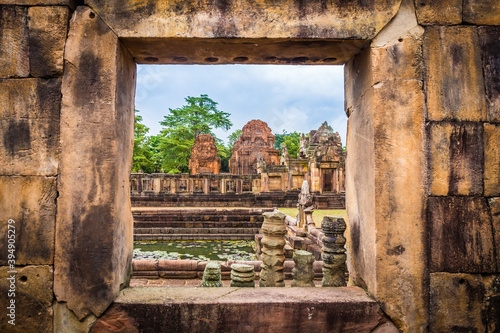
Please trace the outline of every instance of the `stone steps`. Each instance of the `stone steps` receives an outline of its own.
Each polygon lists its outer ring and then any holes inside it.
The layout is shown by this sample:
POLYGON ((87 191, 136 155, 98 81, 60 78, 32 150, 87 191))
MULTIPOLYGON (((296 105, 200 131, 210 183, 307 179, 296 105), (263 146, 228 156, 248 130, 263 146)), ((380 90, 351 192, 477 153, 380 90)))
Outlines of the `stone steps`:
POLYGON ((174 221, 170 222, 160 221, 153 222, 134 222, 134 229, 141 228, 206 228, 204 229, 213 228, 260 228, 263 222, 242 222, 244 221, 236 222, 229 221, 223 222, 194 222, 174 221))
POLYGON ((134 234, 197 234, 251 234, 253 235, 259 232, 259 228, 169 228, 134 228, 134 234))
MULTIPOLYGON (((221 235, 218 239, 234 239, 234 237, 223 236, 229 234, 238 234, 245 235, 244 239, 248 239, 247 235, 255 235, 262 224, 263 220, 262 212, 271 212, 274 209, 256 209, 252 208, 246 209, 183 209, 151 208, 137 209, 133 209, 134 227, 134 231, 136 235, 152 234, 156 234, 161 236, 143 236, 146 238, 164 239, 160 237, 166 234, 176 234, 195 235, 199 240, 201 236, 211 239, 215 239, 210 235, 217 234, 221 235)), ((171 236, 166 239, 173 239, 171 236)), ((194 236, 190 236, 192 240, 194 236)))
POLYGON ((226 234, 221 234, 134 234, 134 241, 173 241, 184 240, 186 241, 191 240, 253 240, 255 236, 249 233, 241 234, 226 234))

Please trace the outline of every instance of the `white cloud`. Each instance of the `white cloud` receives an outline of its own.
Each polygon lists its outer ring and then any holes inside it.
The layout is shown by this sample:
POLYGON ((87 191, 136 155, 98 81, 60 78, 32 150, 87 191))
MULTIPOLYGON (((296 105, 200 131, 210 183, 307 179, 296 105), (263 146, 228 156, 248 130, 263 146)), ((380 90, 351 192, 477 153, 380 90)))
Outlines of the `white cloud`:
POLYGON ((343 109, 343 68, 339 66, 306 66, 232 65, 204 66, 190 65, 148 66, 138 65, 136 106, 141 112, 145 124, 151 128, 151 134, 157 134, 162 127, 158 124, 167 113, 169 108, 182 107, 185 97, 206 94, 219 104, 220 109, 231 114, 233 127, 229 132, 214 131, 218 137, 225 139, 229 133, 244 126, 250 119, 260 119, 266 122, 275 133, 281 133, 284 128, 289 132, 308 132, 319 127, 326 120, 341 134, 344 144, 347 119, 343 109))

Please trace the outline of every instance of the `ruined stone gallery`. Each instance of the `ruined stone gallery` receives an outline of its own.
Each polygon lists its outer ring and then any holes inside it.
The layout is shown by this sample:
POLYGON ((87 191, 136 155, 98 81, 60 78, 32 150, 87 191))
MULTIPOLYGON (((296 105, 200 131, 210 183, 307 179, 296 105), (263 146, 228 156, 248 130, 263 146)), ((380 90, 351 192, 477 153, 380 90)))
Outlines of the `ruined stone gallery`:
MULTIPOLYGON (((496 332, 500 327, 500 203, 500 2, 495 0, 261 1, 145 1, 0 0, 0 323, 1 332, 106 332, 115 318, 131 332, 149 331, 202 332, 240 331, 281 332, 377 332, 388 329, 410 332, 496 332), (242 64, 345 65, 345 112, 349 118, 345 161, 317 159, 313 152, 322 151, 310 135, 298 160, 276 160, 276 154, 260 165, 261 173, 248 173, 244 143, 233 179, 217 173, 173 176, 130 176, 133 141, 136 64, 242 64), (311 192, 341 187, 323 176, 345 180, 347 270, 350 278, 348 287, 296 288, 129 288, 133 248, 133 221, 131 209, 135 194, 144 202, 162 192, 200 191, 200 198, 209 192, 236 191, 254 204, 258 195, 299 188, 309 172, 311 192), (15 274, 15 297, 9 296, 11 274, 15 274), (8 307, 14 299, 15 315, 8 307), (7 236, 15 229, 15 239, 7 236)), ((265 148, 270 140, 263 132, 247 135, 265 148)), ((326 139, 326 156, 335 151, 335 139, 318 135, 319 143, 326 139)), ((301 268, 305 281, 310 277, 310 266, 301 268)), ((270 276, 279 284, 281 270, 270 276)), ((341 257, 341 250, 325 251, 341 257)), ((213 168, 216 161, 198 167, 213 168)), ((340 271, 342 265, 324 268, 340 271)), ((221 274, 232 274, 221 266, 221 274)))

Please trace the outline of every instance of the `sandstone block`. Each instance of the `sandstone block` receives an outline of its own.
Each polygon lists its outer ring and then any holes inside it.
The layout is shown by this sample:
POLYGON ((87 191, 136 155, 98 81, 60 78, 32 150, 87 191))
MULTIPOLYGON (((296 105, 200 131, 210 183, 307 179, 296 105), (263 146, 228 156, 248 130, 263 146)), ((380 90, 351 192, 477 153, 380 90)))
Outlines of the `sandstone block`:
POLYGON ((97 318, 92 315, 87 316, 84 320, 80 321, 76 315, 72 311, 68 309, 66 303, 55 302, 53 306, 54 310, 54 332, 63 333, 85 333, 89 332, 95 322, 97 318))
POLYGON ((495 0, 465 0, 463 4, 463 21, 469 23, 479 25, 500 25, 500 3, 495 0))
POLYGON ((8 220, 13 218, 15 230, 15 256, 17 265, 45 264, 49 265, 53 264, 54 256, 54 242, 57 190, 55 177, 32 177, 0 176, 0 183, 0 265, 8 265, 7 239, 8 231, 8 220))
POLYGON ((287 38, 306 38, 359 39, 365 40, 373 38, 392 18, 398 11, 401 1, 395 0, 366 1, 361 4, 354 2, 314 2, 304 3, 291 0, 283 0, 278 3, 265 1, 256 3, 245 1, 212 3, 190 0, 160 4, 153 0, 146 0, 140 3, 128 0, 119 4, 91 0, 87 2, 101 16, 120 37, 130 37, 145 36, 162 38, 185 36, 201 38, 287 38), (149 18, 140 22, 134 18, 142 15, 149 18))
POLYGON ((0 155, 4 158, 0 159, 0 174, 15 175, 57 175, 59 140, 59 121, 61 97, 61 79, 23 79, 21 80, 0 80, 0 132, 4 135, 0 136, 0 155))
POLYGON ((0 6, 0 78, 17 77, 25 77, 29 76, 29 50, 27 8, 18 6, 0 6))
POLYGON ((483 148, 483 126, 479 123, 439 123, 431 122, 427 127, 428 139, 430 147, 429 159, 430 191, 430 195, 482 195, 483 191, 483 148))
POLYGON ((497 255, 498 257, 498 252, 500 248, 500 197, 497 197, 493 198, 489 198, 488 200, 492 218, 493 232, 497 255))
POLYGON ((484 192, 485 196, 496 196, 500 195, 500 124, 491 124, 485 123, 484 126, 484 192))
POLYGON ((416 13, 419 24, 424 25, 454 25, 462 23, 462 0, 443 0, 439 1, 427 0, 415 0, 416 13))
POLYGON ((63 70, 63 58, 69 20, 69 8, 62 6, 38 6, 28 8, 29 26, 29 40, 30 68, 31 76, 35 77, 62 76, 63 70))
POLYGON ((500 41, 500 27, 479 27, 479 34, 481 45, 483 64, 483 68, 485 83, 487 110, 487 121, 496 123, 500 123, 500 41))
POLYGON ((53 313, 52 305, 53 297, 53 270, 51 266, 15 266, 16 273, 9 273, 10 269, 8 266, 0 267, 0 292, 2 296, 0 299, 0 331, 4 332, 21 333, 29 332, 52 333, 53 331, 52 327, 53 313), (7 323, 7 308, 11 299, 15 299, 15 327, 7 323), (8 297, 8 293, 10 288, 10 281, 6 279, 12 275, 15 275, 15 298, 8 297))
POLYGON ((378 301, 384 304, 384 310, 396 323, 401 330, 411 332, 424 332, 427 324, 427 286, 425 282, 427 271, 425 263, 427 254, 426 250, 425 187, 426 174, 424 124, 424 99, 421 82, 417 80, 396 80, 377 83, 364 94, 348 121, 348 147, 346 182, 346 199, 350 230, 347 245, 349 253, 349 271, 358 285, 365 286, 378 301))
POLYGON ((428 219, 430 226, 430 251, 429 268, 431 272, 495 273, 500 259, 495 257, 494 240, 492 229, 492 223, 486 199, 482 197, 429 197, 428 202, 428 219))
POLYGON ((110 307, 97 321, 91 328, 90 333, 109 333, 111 328, 118 328, 121 333, 140 333, 136 326, 137 324, 133 317, 127 314, 127 312, 123 310, 118 307, 110 307))
POLYGON ((500 288, 500 280, 499 276, 486 276, 466 274, 432 273, 430 276, 430 332, 492 332, 494 328, 499 322, 498 296, 500 288))
POLYGON ((65 62, 72 64, 65 67, 62 86, 61 129, 61 138, 56 236, 54 291, 58 301, 67 303, 68 308, 74 312, 80 320, 91 313, 98 316, 109 306, 122 286, 126 286, 130 275, 133 237, 133 224, 130 205, 129 181, 132 157, 134 113, 135 65, 130 55, 107 25, 89 7, 81 6, 72 15, 65 52, 65 62))
POLYGON ((484 121, 486 117, 486 110, 483 75, 477 27, 466 26, 440 27, 428 26, 424 36, 424 60, 426 80, 428 119, 432 121, 448 120, 459 121, 484 121))
POLYGON ((409 80, 422 80, 423 74, 422 49, 422 39, 420 34, 416 33, 403 36, 378 47, 372 46, 363 50, 358 56, 354 57, 346 64, 344 77, 345 83, 345 109, 348 116, 361 101, 360 97, 372 86, 377 83, 382 81, 409 80))
MULTIPOLYGON (((373 199, 375 207, 376 234, 374 241, 376 245, 376 294, 379 300, 386 305, 384 310, 391 318, 395 318, 397 326, 404 331, 418 332, 423 331, 427 318, 426 306, 427 302, 425 278, 426 270, 425 264, 426 253, 425 190, 424 186, 426 175, 424 125, 424 99, 422 83, 418 80, 401 80, 375 85, 373 104, 367 107, 374 108, 374 114, 375 184, 375 195, 373 199)), ((365 235, 368 241, 371 236, 365 235)))
POLYGON ((76 5, 76 0, 0 0, 0 4, 12 5, 29 6, 52 6, 65 5, 75 9, 76 5))

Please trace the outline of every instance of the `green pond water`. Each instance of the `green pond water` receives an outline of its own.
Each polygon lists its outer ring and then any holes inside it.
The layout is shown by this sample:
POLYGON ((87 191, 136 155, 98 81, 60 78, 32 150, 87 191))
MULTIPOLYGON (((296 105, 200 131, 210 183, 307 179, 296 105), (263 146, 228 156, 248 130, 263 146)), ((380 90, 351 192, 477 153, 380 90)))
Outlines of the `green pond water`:
POLYGON ((254 241, 148 241, 135 241, 134 246, 133 259, 191 259, 200 261, 211 260, 258 260, 253 249, 254 241))

